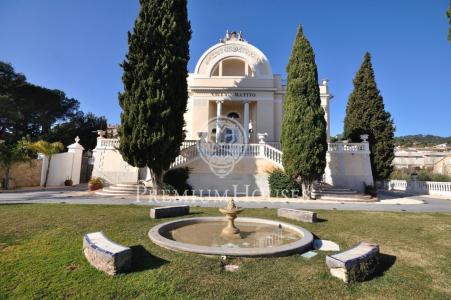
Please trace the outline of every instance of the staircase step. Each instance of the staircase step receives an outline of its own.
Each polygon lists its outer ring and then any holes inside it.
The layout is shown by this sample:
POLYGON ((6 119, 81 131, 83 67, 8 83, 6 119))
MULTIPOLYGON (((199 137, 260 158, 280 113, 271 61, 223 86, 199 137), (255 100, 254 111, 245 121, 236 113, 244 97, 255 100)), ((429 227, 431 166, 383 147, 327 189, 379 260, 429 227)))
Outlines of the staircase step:
POLYGON ((114 197, 129 196, 133 195, 134 194, 126 193, 112 193, 101 190, 97 191, 96 192, 97 195, 108 196, 114 197))
POLYGON ((113 194, 135 194, 136 192, 136 190, 120 190, 108 188, 103 188, 102 191, 105 192, 113 194))
POLYGON ((360 194, 350 195, 343 195, 327 194, 323 194, 318 197, 319 199, 324 200, 332 201, 345 202, 375 202, 379 200, 376 198, 372 198, 371 196, 367 195, 360 194))
POLYGON ((350 194, 357 194, 357 191, 353 190, 334 190, 324 189, 322 190, 316 190, 314 191, 318 194, 338 194, 336 195, 343 194, 343 195, 350 194))
POLYGON ((115 184, 115 186, 122 187, 135 187, 139 184, 135 183, 117 183, 119 184, 115 184))
POLYGON ((137 191, 138 187, 141 191, 143 188, 143 186, 139 186, 137 185, 132 187, 132 186, 127 187, 123 186, 112 185, 107 188, 114 190, 129 191, 137 191))

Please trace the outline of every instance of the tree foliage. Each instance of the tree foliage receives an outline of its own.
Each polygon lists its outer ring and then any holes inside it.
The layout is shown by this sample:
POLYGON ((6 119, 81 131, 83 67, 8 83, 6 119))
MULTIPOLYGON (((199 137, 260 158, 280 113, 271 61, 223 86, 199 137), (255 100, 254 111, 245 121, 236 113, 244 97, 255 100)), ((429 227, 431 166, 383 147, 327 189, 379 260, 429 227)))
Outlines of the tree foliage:
POLYGON ((58 141, 62 140, 66 146, 73 143, 74 137, 79 136, 86 149, 91 149, 95 146, 96 140, 96 136, 92 131, 99 129, 106 129, 106 119, 103 117, 97 117, 91 113, 85 114, 79 110, 79 102, 75 99, 67 97, 64 92, 54 89, 49 89, 28 83, 24 75, 16 72, 10 63, 0 62, 0 139, 5 140, 9 144, 13 145, 24 137, 34 140, 42 139, 52 141, 58 141))
POLYGON ((310 197, 311 186, 313 181, 318 179, 323 175, 326 164, 327 140, 326 129, 326 122, 324 116, 324 111, 321 105, 316 62, 313 50, 308 40, 304 35, 301 27, 299 27, 287 68, 288 77, 287 80, 287 90, 284 102, 284 114, 282 124, 282 130, 281 141, 283 153, 283 165, 286 173, 302 185, 303 197, 305 198, 310 197))
POLYGON ((37 137, 48 134, 53 124, 59 122, 63 122, 75 114, 79 107, 79 102, 75 99, 66 97, 65 93, 59 90, 53 90, 28 83, 24 75, 16 73, 11 65, 0 61, 0 139, 6 140, 11 143, 18 141, 24 136, 37 137))
POLYGON ((26 139, 22 139, 13 145, 4 143, 4 141, 0 143, 0 165, 4 170, 3 178, 2 181, 2 185, 4 189, 9 189, 10 170, 11 166, 15 163, 20 162, 29 161, 31 155, 29 147, 29 143, 26 139))
POLYGON ((354 79, 354 89, 349 98, 346 110, 346 115, 344 123, 344 137, 354 142, 361 142, 360 134, 369 134, 369 139, 371 154, 370 154, 373 177, 376 180, 389 178, 393 168, 391 164, 394 157, 394 134, 395 128, 390 113, 385 110, 383 99, 377 87, 370 54, 366 52, 363 62, 354 79))
POLYGON ((451 42, 451 0, 450 2, 449 7, 447 11, 446 15, 448 19, 449 26, 448 33, 448 41, 451 42))
POLYGON ((61 141, 66 147, 74 142, 74 139, 77 135, 80 139, 80 143, 84 148, 86 150, 90 150, 94 149, 97 143, 97 136, 95 133, 96 130, 107 130, 107 122, 106 118, 102 116, 98 117, 91 113, 86 114, 80 111, 79 111, 66 122, 55 125, 44 138, 50 142, 61 141))
POLYGON ((122 65, 124 71, 123 76, 124 92, 119 95, 119 100, 122 111, 121 115, 120 140, 120 151, 127 162, 133 166, 142 167, 148 166, 151 171, 154 187, 158 190, 162 185, 162 176, 179 153, 181 144, 185 137, 183 129, 187 100, 187 64, 189 57, 189 48, 188 43, 191 36, 190 24, 187 18, 186 0, 140 0, 141 8, 132 33, 128 35, 129 50, 125 60, 122 65))

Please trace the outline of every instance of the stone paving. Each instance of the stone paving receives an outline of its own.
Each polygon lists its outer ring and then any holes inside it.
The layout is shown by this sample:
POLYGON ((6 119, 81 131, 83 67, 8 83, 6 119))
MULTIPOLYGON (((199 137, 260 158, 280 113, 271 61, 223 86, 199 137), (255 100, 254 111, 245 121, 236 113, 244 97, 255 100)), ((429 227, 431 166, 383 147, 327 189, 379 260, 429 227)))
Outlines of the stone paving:
MULTIPOLYGON (((397 192, 388 192, 384 191, 379 193, 380 202, 370 203, 353 203, 322 201, 317 200, 303 201, 299 199, 266 199, 257 197, 254 199, 246 199, 243 197, 238 197, 236 202, 240 206, 246 208, 279 208, 284 207, 298 209, 352 210, 375 211, 422 212, 447 212, 451 213, 451 199, 441 198, 424 195, 413 195, 397 192)), ((230 197, 216 198, 212 200, 191 198, 178 200, 174 197, 163 200, 159 199, 149 199, 149 196, 141 197, 139 201, 134 197, 126 198, 103 196, 96 195, 92 192, 86 192, 86 185, 81 185, 77 187, 60 188, 38 189, 24 189, 11 192, 0 192, 0 204, 29 203, 53 203, 76 204, 132 205, 148 205, 152 206, 173 205, 189 205, 193 207, 223 207, 230 197)))

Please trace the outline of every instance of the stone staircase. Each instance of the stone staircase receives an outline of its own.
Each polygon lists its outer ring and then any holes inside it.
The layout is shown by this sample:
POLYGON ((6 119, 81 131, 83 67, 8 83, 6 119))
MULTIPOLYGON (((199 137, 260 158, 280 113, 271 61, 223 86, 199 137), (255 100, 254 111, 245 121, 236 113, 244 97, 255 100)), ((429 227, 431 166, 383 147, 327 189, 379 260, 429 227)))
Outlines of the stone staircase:
POLYGON ((361 194, 354 190, 348 188, 342 187, 332 186, 322 183, 314 188, 314 192, 317 200, 318 199, 329 201, 346 202, 376 202, 379 200, 369 195, 361 194))
POLYGON ((96 194, 106 196, 117 196, 115 197, 132 196, 137 195, 138 191, 141 195, 145 191, 144 187, 135 183, 120 183, 118 184, 110 185, 100 190, 96 191, 96 194))

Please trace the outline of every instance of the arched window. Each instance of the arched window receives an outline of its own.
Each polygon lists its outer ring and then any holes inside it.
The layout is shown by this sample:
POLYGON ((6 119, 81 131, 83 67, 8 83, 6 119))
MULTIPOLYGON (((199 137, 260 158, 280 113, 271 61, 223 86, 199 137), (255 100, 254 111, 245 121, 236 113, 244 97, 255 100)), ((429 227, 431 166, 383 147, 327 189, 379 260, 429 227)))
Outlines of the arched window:
POLYGON ((217 63, 212 70, 211 75, 212 77, 221 76, 246 76, 253 77, 254 75, 251 67, 247 65, 247 71, 246 68, 246 63, 242 59, 236 58, 228 58, 230 59, 225 59, 217 63), (219 66, 222 65, 222 67, 219 66))
POLYGON ((239 114, 235 112, 230 112, 227 116, 228 118, 235 119, 239 119, 239 114))
POLYGON ((245 62, 239 59, 227 59, 222 61, 222 75, 225 76, 245 76, 245 62))

